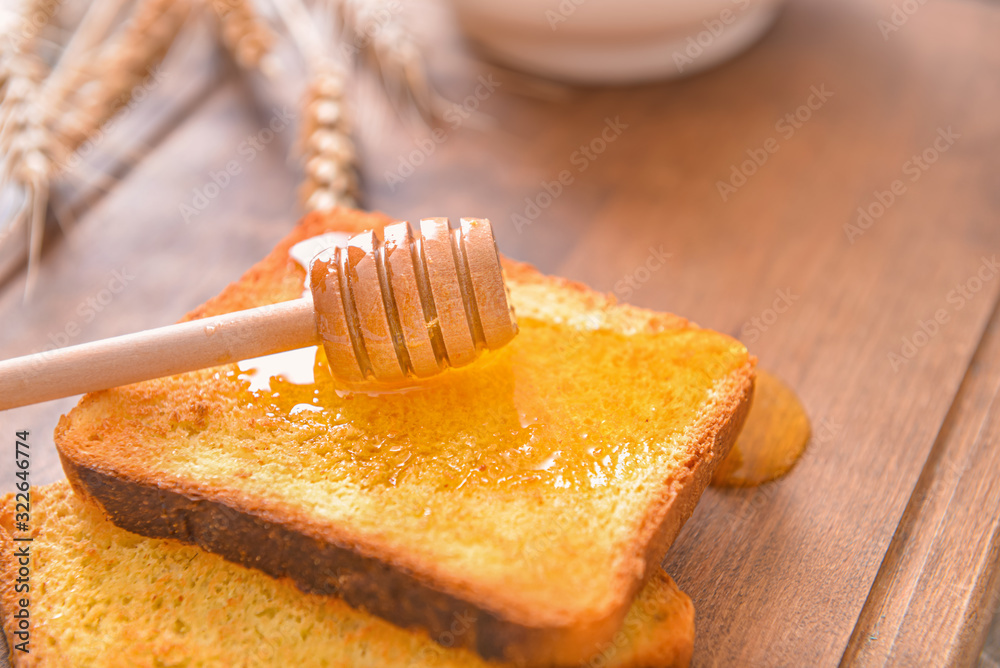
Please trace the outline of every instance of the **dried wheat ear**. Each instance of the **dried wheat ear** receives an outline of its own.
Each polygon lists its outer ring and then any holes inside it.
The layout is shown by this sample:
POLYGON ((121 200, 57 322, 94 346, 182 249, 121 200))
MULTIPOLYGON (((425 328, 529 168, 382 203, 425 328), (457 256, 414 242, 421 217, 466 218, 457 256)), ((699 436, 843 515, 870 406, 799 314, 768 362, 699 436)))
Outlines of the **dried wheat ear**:
POLYGON ((73 150, 90 136, 119 109, 130 101, 133 90, 142 85, 156 65, 161 62, 185 23, 192 9, 192 0, 147 0, 137 7, 129 21, 123 26, 118 36, 107 41, 101 48, 93 64, 91 79, 72 100, 73 110, 60 116, 55 126, 56 133, 63 138, 64 143, 73 150))
MULTIPOLYGON (((109 0, 89 5, 77 30, 73 33, 51 73, 36 54, 36 39, 6 40, 0 59, 0 149, 3 156, 2 175, 4 187, 19 188, 24 195, 18 208, 0 231, 0 243, 17 237, 16 232, 27 224, 29 228, 27 295, 36 280, 51 181, 66 170, 71 155, 123 106, 131 100, 133 92, 145 81, 173 43, 191 9, 191 0, 146 0, 135 7, 129 19, 114 34, 108 34, 123 3, 109 0)), ((51 20, 53 8, 32 1, 23 7, 22 24, 39 15, 51 20)))
POLYGON ((277 66, 271 55, 277 36, 268 24, 258 13, 251 0, 211 0, 210 4, 217 18, 219 36, 238 64, 247 69, 259 68, 267 74, 276 73, 277 66))
POLYGON ((403 4, 395 0, 341 0, 339 7, 345 35, 347 50, 359 53, 371 65, 398 111, 403 111, 412 106, 426 122, 431 122, 440 115, 447 104, 434 90, 429 82, 419 42, 405 19, 403 4))
POLYGON ((301 197, 307 210, 320 210, 340 206, 356 206, 358 187, 355 170, 356 156, 343 99, 344 81, 342 73, 332 69, 324 69, 314 75, 308 86, 305 97, 303 118, 300 133, 300 149, 305 167, 305 181, 301 190, 301 197))

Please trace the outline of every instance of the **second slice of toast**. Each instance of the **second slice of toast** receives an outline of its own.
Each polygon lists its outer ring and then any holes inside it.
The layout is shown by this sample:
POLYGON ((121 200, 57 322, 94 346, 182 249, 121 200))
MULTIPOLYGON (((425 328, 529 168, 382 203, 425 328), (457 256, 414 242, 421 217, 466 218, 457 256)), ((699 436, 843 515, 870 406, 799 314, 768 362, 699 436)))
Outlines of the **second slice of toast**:
MULTIPOLYGON (((19 542, 26 534, 14 532, 16 509, 13 494, 0 498, 0 625, 5 630, 14 668, 117 668, 302 666, 336 668, 514 668, 510 665, 483 661, 466 649, 444 647, 468 630, 468 619, 458 617, 437 645, 420 630, 408 631, 349 607, 335 597, 300 593, 288 580, 277 580, 178 541, 139 537, 113 525, 95 508, 75 496, 65 480, 31 490, 31 541, 19 542), (25 551, 32 556, 28 589, 20 572, 25 551), (24 630, 21 603, 28 602, 30 629, 24 630)), ((694 630, 692 603, 661 570, 651 578, 632 605, 621 630, 586 665, 605 668, 684 668, 690 660, 694 630)))
MULTIPOLYGON (((333 594, 403 627, 422 627, 434 638, 446 633, 456 617, 476 620, 457 642, 483 656, 526 665, 577 665, 614 636, 644 579, 655 570, 742 425, 753 390, 754 362, 741 343, 673 316, 620 305, 573 282, 542 276, 526 265, 505 261, 507 282, 521 332, 510 345, 465 368, 452 370, 409 391, 375 395, 339 392, 317 352, 311 382, 286 369, 286 380, 232 365, 90 394, 59 423, 55 438, 67 475, 77 492, 97 502, 117 525, 148 536, 179 538, 278 577, 290 577, 305 591, 333 594)), ((308 217, 266 259, 188 318, 198 318, 299 297, 305 272, 288 257, 292 244, 325 232, 379 228, 391 221, 380 215, 338 210, 308 217)))

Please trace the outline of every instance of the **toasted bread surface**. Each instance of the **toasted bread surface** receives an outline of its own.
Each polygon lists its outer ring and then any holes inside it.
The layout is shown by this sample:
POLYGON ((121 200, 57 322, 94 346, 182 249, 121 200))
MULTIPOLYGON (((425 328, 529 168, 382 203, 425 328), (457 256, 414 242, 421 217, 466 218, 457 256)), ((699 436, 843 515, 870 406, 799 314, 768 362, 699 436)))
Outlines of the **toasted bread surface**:
MULTIPOLYGON (((69 485, 64 481, 32 490, 32 543, 28 543, 32 556, 29 594, 14 594, 18 566, 11 534, 15 507, 11 495, 0 500, 0 616, 10 647, 21 641, 12 635, 18 598, 29 597, 31 618, 28 653, 11 653, 14 666, 68 667, 284 665, 354 667, 497 667, 465 649, 446 649, 422 632, 408 631, 351 607, 334 597, 304 594, 289 580, 278 580, 177 541, 147 538, 122 530, 104 518, 101 511, 72 493, 69 485)), ((590 663, 613 668, 687 665, 692 650, 693 610, 690 601, 662 571, 652 577, 631 608, 621 631, 590 663)), ((445 644, 472 628, 469 620, 457 616, 448 635, 438 639, 445 644)))
MULTIPOLYGON (((531 665, 573 665, 591 656, 595 646, 612 638, 643 581, 658 565, 741 426, 753 389, 753 361, 741 343, 676 317, 622 305, 571 281, 543 276, 526 265, 504 261, 507 282, 521 332, 511 344, 468 367, 452 370, 409 391, 375 395, 340 392, 323 367, 320 350, 311 384, 273 378, 261 389, 237 366, 210 369, 87 395, 59 424, 55 437, 67 474, 77 491, 99 503, 118 525, 147 535, 177 537, 279 577, 290 576, 305 590, 334 594, 404 626, 422 626, 434 637, 446 631, 455 615, 475 616, 474 630, 455 641, 486 656, 531 665)), ((219 296, 188 316, 195 318, 296 298, 301 294, 305 273, 288 255, 291 244, 324 232, 379 228, 390 221, 381 215, 340 210, 308 217, 275 251, 219 296)))

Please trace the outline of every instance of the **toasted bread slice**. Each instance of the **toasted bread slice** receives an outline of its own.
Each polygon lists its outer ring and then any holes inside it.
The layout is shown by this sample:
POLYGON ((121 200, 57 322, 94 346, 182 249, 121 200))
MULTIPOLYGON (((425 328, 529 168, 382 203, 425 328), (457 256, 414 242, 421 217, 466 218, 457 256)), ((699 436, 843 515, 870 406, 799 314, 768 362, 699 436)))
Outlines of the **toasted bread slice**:
MULTIPOLYGON (((485 662, 466 649, 447 649, 429 639, 424 631, 408 631, 350 607, 334 597, 301 593, 289 579, 278 580, 177 541, 146 538, 124 531, 106 520, 100 510, 80 500, 64 481, 32 490, 32 542, 13 542, 14 503, 10 495, 0 501, 0 615, 10 648, 25 641, 25 636, 16 636, 18 599, 29 598, 28 653, 11 651, 15 666, 96 667, 281 665, 351 667, 482 667, 503 665, 485 662), (27 547, 32 557, 27 578, 31 592, 15 593, 19 564, 14 551, 27 547)), ((667 575, 658 571, 638 596, 616 638, 587 664, 612 668, 685 666, 690 658, 694 631, 692 604, 667 575)), ((471 628, 471 620, 456 616, 448 633, 438 639, 445 645, 471 628)))
MULTIPOLYGON (((448 631, 456 615, 474 616, 474 627, 455 642, 486 657, 530 665, 576 665, 614 635, 645 578, 653 573, 741 427, 753 390, 754 362, 741 343, 673 316, 625 306, 570 281, 542 276, 527 265, 506 261, 504 268, 521 332, 509 345, 462 369, 453 369, 410 390, 373 396, 339 391, 318 355, 312 382, 256 378, 232 365, 90 394, 58 424, 55 437, 67 475, 76 490, 99 503, 117 525, 148 536, 180 538, 277 577, 291 577, 305 591, 333 594, 404 627, 421 626, 434 638, 448 631)), ((380 215, 338 210, 309 216, 268 257, 190 317, 195 318, 296 298, 302 293, 305 271, 288 257, 292 244, 325 232, 379 228, 390 221, 380 215)))

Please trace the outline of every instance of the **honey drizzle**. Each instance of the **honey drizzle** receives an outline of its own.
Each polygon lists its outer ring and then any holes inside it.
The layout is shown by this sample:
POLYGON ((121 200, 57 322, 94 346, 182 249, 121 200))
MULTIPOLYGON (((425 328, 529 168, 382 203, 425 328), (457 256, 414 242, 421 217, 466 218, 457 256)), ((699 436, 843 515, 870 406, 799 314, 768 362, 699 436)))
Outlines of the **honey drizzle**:
POLYGON ((649 466, 672 458, 669 445, 709 402, 714 383, 747 362, 745 347, 717 333, 689 331, 626 335, 604 330, 587 331, 526 319, 521 335, 504 349, 490 353, 470 367, 454 370, 416 386, 370 395, 339 386, 329 374, 322 348, 316 350, 313 383, 289 382, 290 374, 271 366, 267 386, 247 387, 252 369, 242 365, 241 385, 227 390, 237 398, 238 410, 265 430, 284 433, 281 458, 287 457, 289 466, 323 469, 325 477, 352 479, 366 487, 396 486, 404 481, 435 481, 447 488, 540 486, 581 491, 623 482, 649 466), (626 382, 620 373, 623 368, 634 370, 626 382))
MULTIPOLYGON (((366 414, 348 408, 342 401, 353 396, 365 404, 365 396, 334 385, 321 347, 305 355, 264 358, 241 363, 238 396, 243 407, 260 406, 270 427, 298 432, 305 442, 313 442, 326 465, 348 464, 342 473, 349 476, 361 472, 369 484, 393 484, 449 453, 457 488, 471 483, 547 483, 555 487, 592 487, 605 485, 651 454, 650 443, 623 443, 613 431, 600 435, 604 423, 580 425, 580 417, 560 406, 528 399, 545 382, 568 366, 581 371, 563 387, 600 386, 621 374, 614 362, 595 374, 588 374, 584 351, 620 351, 623 344, 644 348, 660 337, 614 335, 608 332, 581 331, 535 322, 527 338, 541 337, 535 349, 548 351, 545 357, 560 357, 559 350, 568 347, 570 354, 546 371, 513 381, 511 363, 518 347, 491 356, 460 374, 430 381, 423 388, 446 392, 450 383, 468 384, 459 395, 476 394, 489 409, 467 421, 464 427, 491 425, 505 447, 464 453, 441 451, 442 443, 386 443, 371 426, 382 409, 366 414), (577 452, 567 452, 564 429, 575 422, 583 441, 577 452), (353 445, 342 449, 322 436, 332 430, 347 430, 353 445), (549 433, 554 424, 552 410, 561 415, 559 434, 549 433), (309 382, 302 382, 312 367, 315 375, 309 382), (484 383, 470 382, 478 376, 486 376, 484 383)), ((728 486, 758 484, 785 474, 801 454, 809 435, 808 419, 793 393, 772 375, 758 371, 756 398, 740 439, 716 473, 712 484, 728 486)), ((706 349, 708 369, 720 364, 736 368, 747 358, 742 345, 720 346, 725 336, 706 349)), ((415 390, 414 409, 422 392, 416 387, 381 393, 380 403, 396 404, 415 390)), ((312 240, 298 244, 291 256, 305 268, 317 245, 312 240)), ((697 395, 710 389, 699 371, 688 378, 697 395)), ((410 250, 419 258, 421 250, 416 243, 410 250)), ((652 346, 656 350, 664 343, 662 339, 652 346)), ((322 241, 345 242, 343 238, 322 241)))

